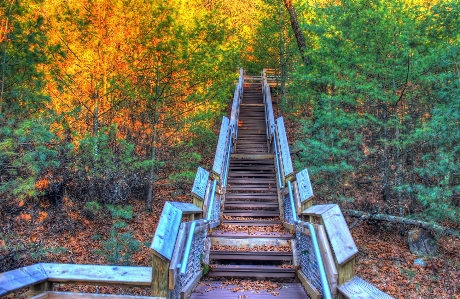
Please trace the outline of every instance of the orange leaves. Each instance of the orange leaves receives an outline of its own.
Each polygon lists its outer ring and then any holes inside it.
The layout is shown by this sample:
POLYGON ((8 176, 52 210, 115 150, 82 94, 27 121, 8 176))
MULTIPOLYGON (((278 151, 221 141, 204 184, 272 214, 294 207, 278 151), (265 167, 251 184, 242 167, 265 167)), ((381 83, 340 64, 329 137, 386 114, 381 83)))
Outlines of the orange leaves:
POLYGON ((35 188, 40 191, 43 191, 49 188, 49 182, 45 177, 44 179, 38 180, 35 184, 35 188))
POLYGON ((31 219, 31 218, 30 214, 25 213, 21 213, 19 217, 20 219, 26 221, 30 221, 31 219))
POLYGON ((282 245, 275 245, 269 244, 259 245, 248 247, 239 247, 227 245, 221 245, 216 244, 212 245, 211 250, 229 251, 236 252, 290 252, 292 251, 290 246, 282 245))
POLYGON ((39 213, 39 221, 41 222, 47 218, 48 214, 46 212, 42 211, 40 212, 39 213))

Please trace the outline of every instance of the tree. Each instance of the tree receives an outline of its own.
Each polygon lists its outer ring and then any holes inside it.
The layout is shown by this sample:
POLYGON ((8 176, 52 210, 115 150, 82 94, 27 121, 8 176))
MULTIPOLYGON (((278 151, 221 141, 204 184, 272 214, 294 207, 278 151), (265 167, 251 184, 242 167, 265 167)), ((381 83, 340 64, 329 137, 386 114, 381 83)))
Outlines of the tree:
POLYGON ((48 28, 45 23, 42 14, 34 14, 35 2, 22 3, 14 1, 7 2, 5 1, 0 4, 0 12, 3 28, 1 39, 2 51, 2 66, 0 104, 0 159, 1 177, 0 192, 10 198, 22 199, 37 196, 40 190, 36 184, 44 175, 47 170, 57 166, 57 147, 53 146, 56 141, 50 127, 53 113, 46 109, 49 99, 44 92, 44 74, 41 69, 49 62, 48 58, 51 52, 47 45, 46 33, 48 28))
POLYGON ((383 200, 382 209, 386 212, 402 216, 435 206, 435 212, 448 205, 451 220, 456 211, 449 202, 456 186, 450 178, 458 162, 449 152, 455 153, 455 149, 449 145, 450 138, 437 136, 445 128, 451 128, 449 119, 456 119, 455 113, 449 112, 451 106, 455 110, 458 90, 458 34, 454 29, 459 24, 452 17, 458 9, 458 4, 448 1, 440 1, 434 4, 399 1, 344 1, 337 3, 310 4, 297 11, 307 44, 311 45, 304 54, 311 59, 312 65, 298 68, 289 92, 296 111, 302 109, 309 119, 302 124, 305 137, 297 142, 304 148, 297 162, 300 167, 309 167, 317 183, 327 182, 327 194, 334 194, 339 198, 347 198, 350 182, 368 180, 379 184, 383 200), (442 151, 440 155, 435 155, 434 150, 442 151))

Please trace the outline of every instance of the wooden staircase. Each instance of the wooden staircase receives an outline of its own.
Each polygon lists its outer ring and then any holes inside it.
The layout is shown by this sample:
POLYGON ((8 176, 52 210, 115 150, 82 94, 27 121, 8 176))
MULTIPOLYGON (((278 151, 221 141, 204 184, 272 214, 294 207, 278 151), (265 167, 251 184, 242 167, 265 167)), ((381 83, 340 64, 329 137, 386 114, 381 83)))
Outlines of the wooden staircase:
MULTIPOLYGON (((235 152, 231 155, 223 214, 223 223, 210 234, 211 242, 210 258, 211 262, 211 270, 207 275, 211 277, 270 278, 295 278, 295 270, 292 264, 293 258, 291 247, 291 240, 295 237, 283 229, 281 224, 276 181, 276 173, 273 154, 269 152, 269 147, 267 143, 264 106, 260 83, 246 84, 242 101, 238 126, 238 138, 235 152)), ((295 298, 308 298, 299 284, 290 283, 284 287, 290 290, 297 290, 295 298)), ((192 298, 205 298, 197 292, 192 294, 192 298)), ((217 295, 212 291, 213 296, 217 295)))

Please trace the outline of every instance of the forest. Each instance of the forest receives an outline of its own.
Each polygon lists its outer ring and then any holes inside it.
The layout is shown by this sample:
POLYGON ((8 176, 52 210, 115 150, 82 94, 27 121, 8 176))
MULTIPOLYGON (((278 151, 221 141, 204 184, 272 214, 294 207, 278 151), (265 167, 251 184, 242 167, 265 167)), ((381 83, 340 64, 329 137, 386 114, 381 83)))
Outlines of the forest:
POLYGON ((400 298, 460 298, 460 113, 460 2, 455 0, 295 0, 173 0, 169 1, 127 0, 1 0, 0 5, 0 272, 43 261, 149 265, 149 245, 165 200, 190 201, 190 189, 198 166, 211 168, 221 119, 228 112, 240 66, 247 74, 258 75, 264 68, 275 70, 280 82, 273 90, 278 111, 285 117, 292 156, 297 170, 308 168, 315 193, 314 203, 338 203, 347 215, 357 244, 366 248, 362 261, 397 260, 393 266, 361 274, 370 277, 386 277, 373 282, 389 293, 400 298), (425 268, 413 266, 414 254, 393 256, 379 250, 388 246, 406 246, 407 233, 417 221, 438 240, 439 252, 428 259, 425 268))

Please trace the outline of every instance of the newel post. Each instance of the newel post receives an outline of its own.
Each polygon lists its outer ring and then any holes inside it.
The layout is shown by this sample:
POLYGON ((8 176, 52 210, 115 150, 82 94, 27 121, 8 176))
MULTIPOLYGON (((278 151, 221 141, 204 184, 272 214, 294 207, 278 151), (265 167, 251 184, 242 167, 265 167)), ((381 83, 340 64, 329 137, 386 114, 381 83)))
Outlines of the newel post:
POLYGON ((152 283, 151 287, 152 291, 152 296, 163 297, 168 297, 168 275, 169 261, 157 255, 154 250, 152 261, 152 283))
POLYGON ((153 252, 152 263, 152 296, 164 297, 168 297, 169 282, 168 278, 169 264, 171 260, 176 240, 182 217, 182 212, 180 208, 175 207, 174 203, 166 202, 163 209, 155 234, 151 247, 153 252))

